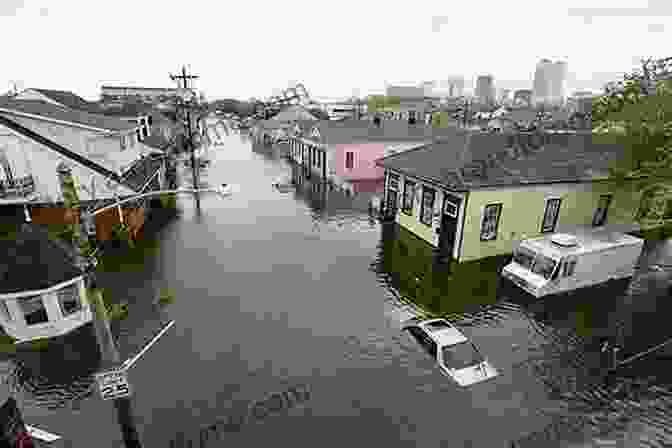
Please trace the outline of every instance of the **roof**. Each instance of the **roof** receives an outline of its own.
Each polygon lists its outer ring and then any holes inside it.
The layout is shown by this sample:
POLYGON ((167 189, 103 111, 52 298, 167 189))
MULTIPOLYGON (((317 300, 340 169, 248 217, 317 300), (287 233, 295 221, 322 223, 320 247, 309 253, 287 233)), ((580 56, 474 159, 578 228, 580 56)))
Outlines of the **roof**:
POLYGON ((381 127, 375 126, 371 120, 357 120, 347 119, 340 121, 320 121, 312 125, 318 128, 323 141, 327 144, 337 144, 354 143, 360 141, 414 141, 427 142, 451 132, 449 128, 439 128, 426 125, 420 122, 410 126, 406 120, 381 120, 381 127))
POLYGON ((173 91, 177 93, 178 89, 174 87, 156 88, 158 87, 149 87, 127 86, 117 86, 103 85, 100 89, 113 89, 136 90, 159 91, 173 91))
POLYGON ((444 323, 448 322, 443 319, 434 319, 432 320, 420 322, 420 325, 438 345, 440 347, 448 346, 467 341, 468 339, 456 328, 452 325, 448 323, 448 326, 437 329, 432 329, 430 325, 434 322, 444 323))
POLYGON ((316 117, 304 107, 299 105, 294 105, 286 108, 276 115, 270 120, 289 122, 287 121, 294 121, 299 119, 306 120, 317 120, 317 117, 316 117))
POLYGON ((150 115, 152 114, 152 107, 148 105, 142 104, 129 103, 125 102, 125 103, 106 104, 102 103, 95 103, 97 109, 97 113, 108 116, 123 117, 133 117, 131 118, 150 115))
POLYGON ((88 110, 92 103, 73 93, 68 91, 64 91, 48 89, 43 89, 33 88, 28 90, 33 90, 69 108, 81 110, 88 110))
POLYGON ((454 128, 451 135, 445 135, 432 144, 382 158, 376 162, 380 166, 433 182, 461 191, 477 188, 558 182, 592 181, 607 178, 610 164, 624 155, 624 147, 617 145, 592 143, 592 133, 562 134, 548 133, 546 137, 551 140, 535 150, 526 139, 536 138, 534 134, 483 133, 454 128), (514 140, 514 148, 506 149, 507 141, 512 136, 514 140))
POLYGON ((161 134, 157 133, 155 134, 151 134, 143 139, 142 143, 152 148, 165 151, 172 143, 161 134))
MULTIPOLYGON (((144 171, 138 174, 136 167, 135 171, 129 170, 122 176, 97 162, 83 156, 17 123, 10 119, 0 115, 0 124, 33 141, 47 147, 69 159, 74 161, 101 175, 125 186, 135 191, 138 191, 137 185, 144 185, 149 176, 153 175, 153 170, 149 175, 145 175, 144 171)), ((130 168, 133 169, 137 162, 130 168)))
POLYGON ((71 253, 65 250, 64 247, 51 240, 44 231, 39 231, 33 226, 25 225, 17 234, 5 239, 0 239, 0 293, 4 294, 45 289, 75 278, 81 276, 82 272, 75 264, 71 253))
POLYGON ((618 246, 626 246, 642 244, 643 240, 624 233, 598 229, 578 227, 566 233, 575 237, 578 245, 573 247, 565 247, 554 244, 551 240, 555 234, 551 234, 529 240, 525 243, 538 250, 545 250, 543 251, 559 257, 565 255, 578 254, 597 251, 618 246))
POLYGON ((100 130, 116 132, 133 130, 139 127, 137 124, 98 114, 94 114, 80 110, 76 110, 40 101, 26 100, 0 99, 0 113, 21 115, 26 114, 38 116, 48 119, 57 120, 72 124, 76 126, 83 126, 100 130))
POLYGON ((129 169, 125 171, 121 179, 122 183, 135 191, 140 191, 152 177, 160 168, 162 164, 161 158, 147 156, 135 162, 129 169))

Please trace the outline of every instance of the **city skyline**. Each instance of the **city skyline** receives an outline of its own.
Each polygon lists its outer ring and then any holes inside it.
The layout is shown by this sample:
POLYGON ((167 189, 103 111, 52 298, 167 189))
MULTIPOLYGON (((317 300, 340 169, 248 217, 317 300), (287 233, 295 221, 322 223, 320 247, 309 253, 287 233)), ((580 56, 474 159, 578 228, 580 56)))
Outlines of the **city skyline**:
POLYGON ((489 14, 482 16, 477 5, 449 5, 442 9, 424 2, 409 11, 399 5, 348 2, 325 6, 319 12, 307 13, 309 4, 296 0, 268 5, 260 15, 258 6, 242 3, 232 9, 195 0, 189 6, 196 16, 186 15, 181 6, 165 3, 118 1, 111 9, 69 0, 51 4, 43 0, 16 0, 0 6, 0 35, 9 43, 21 36, 18 44, 5 46, 5 59, 12 62, 0 77, 0 91, 8 91, 16 81, 17 88, 47 88, 72 91, 90 100, 99 98, 101 85, 175 87, 167 75, 178 72, 184 64, 201 78, 194 85, 212 99, 231 97, 240 99, 268 97, 298 81, 304 84, 312 97, 344 98, 385 92, 386 85, 419 84, 427 80, 445 81, 455 74, 464 77, 466 90, 473 90, 477 76, 492 73, 499 89, 532 89, 535 64, 542 58, 567 61, 571 69, 567 77, 567 93, 576 90, 600 91, 608 81, 618 80, 638 66, 640 57, 666 57, 670 49, 664 48, 666 23, 672 29, 671 17, 640 14, 635 18, 594 14, 590 25, 569 9, 592 6, 575 0, 539 9, 535 2, 521 0, 487 6, 489 14), (383 15, 386 27, 364 26, 359 33, 343 33, 343 26, 356 19, 359 23, 378 23, 383 15), (180 38, 169 33, 175 23, 199 31, 180 38), (312 31, 287 25, 302 17, 310 23, 320 23, 320 27, 312 31), (595 36, 610 45, 599 46, 600 56, 595 58, 595 36), (525 26, 511 26, 515 17, 526 17, 525 26), (470 24, 469 17, 479 17, 479 32, 470 24), (101 20, 119 27, 100 27, 101 20), (487 36, 498 35, 496 47, 487 36), (289 58, 290 52, 307 56, 289 58), (399 34, 384 30, 403 29, 399 34))

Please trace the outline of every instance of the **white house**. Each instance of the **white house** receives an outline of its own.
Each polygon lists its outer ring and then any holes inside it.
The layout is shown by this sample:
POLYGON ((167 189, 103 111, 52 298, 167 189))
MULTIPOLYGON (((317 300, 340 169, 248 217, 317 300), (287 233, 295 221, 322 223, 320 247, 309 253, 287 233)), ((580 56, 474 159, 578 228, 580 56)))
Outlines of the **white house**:
POLYGON ((0 240, 0 324, 8 335, 21 342, 42 338, 51 338, 64 335, 92 321, 93 315, 87 300, 83 273, 75 264, 72 256, 67 249, 50 240, 46 233, 26 224, 13 238, 0 240))

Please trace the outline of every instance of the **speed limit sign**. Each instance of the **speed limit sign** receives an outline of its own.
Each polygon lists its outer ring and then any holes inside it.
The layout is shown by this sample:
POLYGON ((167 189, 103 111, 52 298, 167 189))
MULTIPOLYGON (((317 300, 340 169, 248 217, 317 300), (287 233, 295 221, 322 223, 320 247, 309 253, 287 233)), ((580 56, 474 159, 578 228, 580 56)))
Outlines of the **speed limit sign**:
POLYGON ((100 393, 103 400, 109 400, 127 397, 131 395, 130 385, 127 378, 127 371, 124 369, 117 369, 99 373, 96 376, 100 393))

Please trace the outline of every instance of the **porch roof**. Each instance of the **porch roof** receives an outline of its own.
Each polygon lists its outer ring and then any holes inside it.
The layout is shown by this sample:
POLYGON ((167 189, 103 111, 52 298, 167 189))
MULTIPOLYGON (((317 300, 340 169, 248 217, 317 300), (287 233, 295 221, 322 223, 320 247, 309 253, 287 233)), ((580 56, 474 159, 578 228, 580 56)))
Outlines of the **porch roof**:
POLYGON ((74 263, 72 255, 61 245, 51 240, 45 232, 39 231, 33 226, 26 225, 11 237, 0 239, 0 294, 5 294, 46 289, 84 274, 74 263))
POLYGON ((624 148, 619 145, 593 143, 591 134, 553 134, 550 142, 535 150, 528 149, 521 151, 507 150, 506 145, 507 134, 479 133, 456 129, 451 136, 447 136, 434 143, 379 159, 377 165, 413 176, 426 179, 460 191, 489 187, 566 182, 588 182, 607 178, 610 164, 624 155, 624 148))

